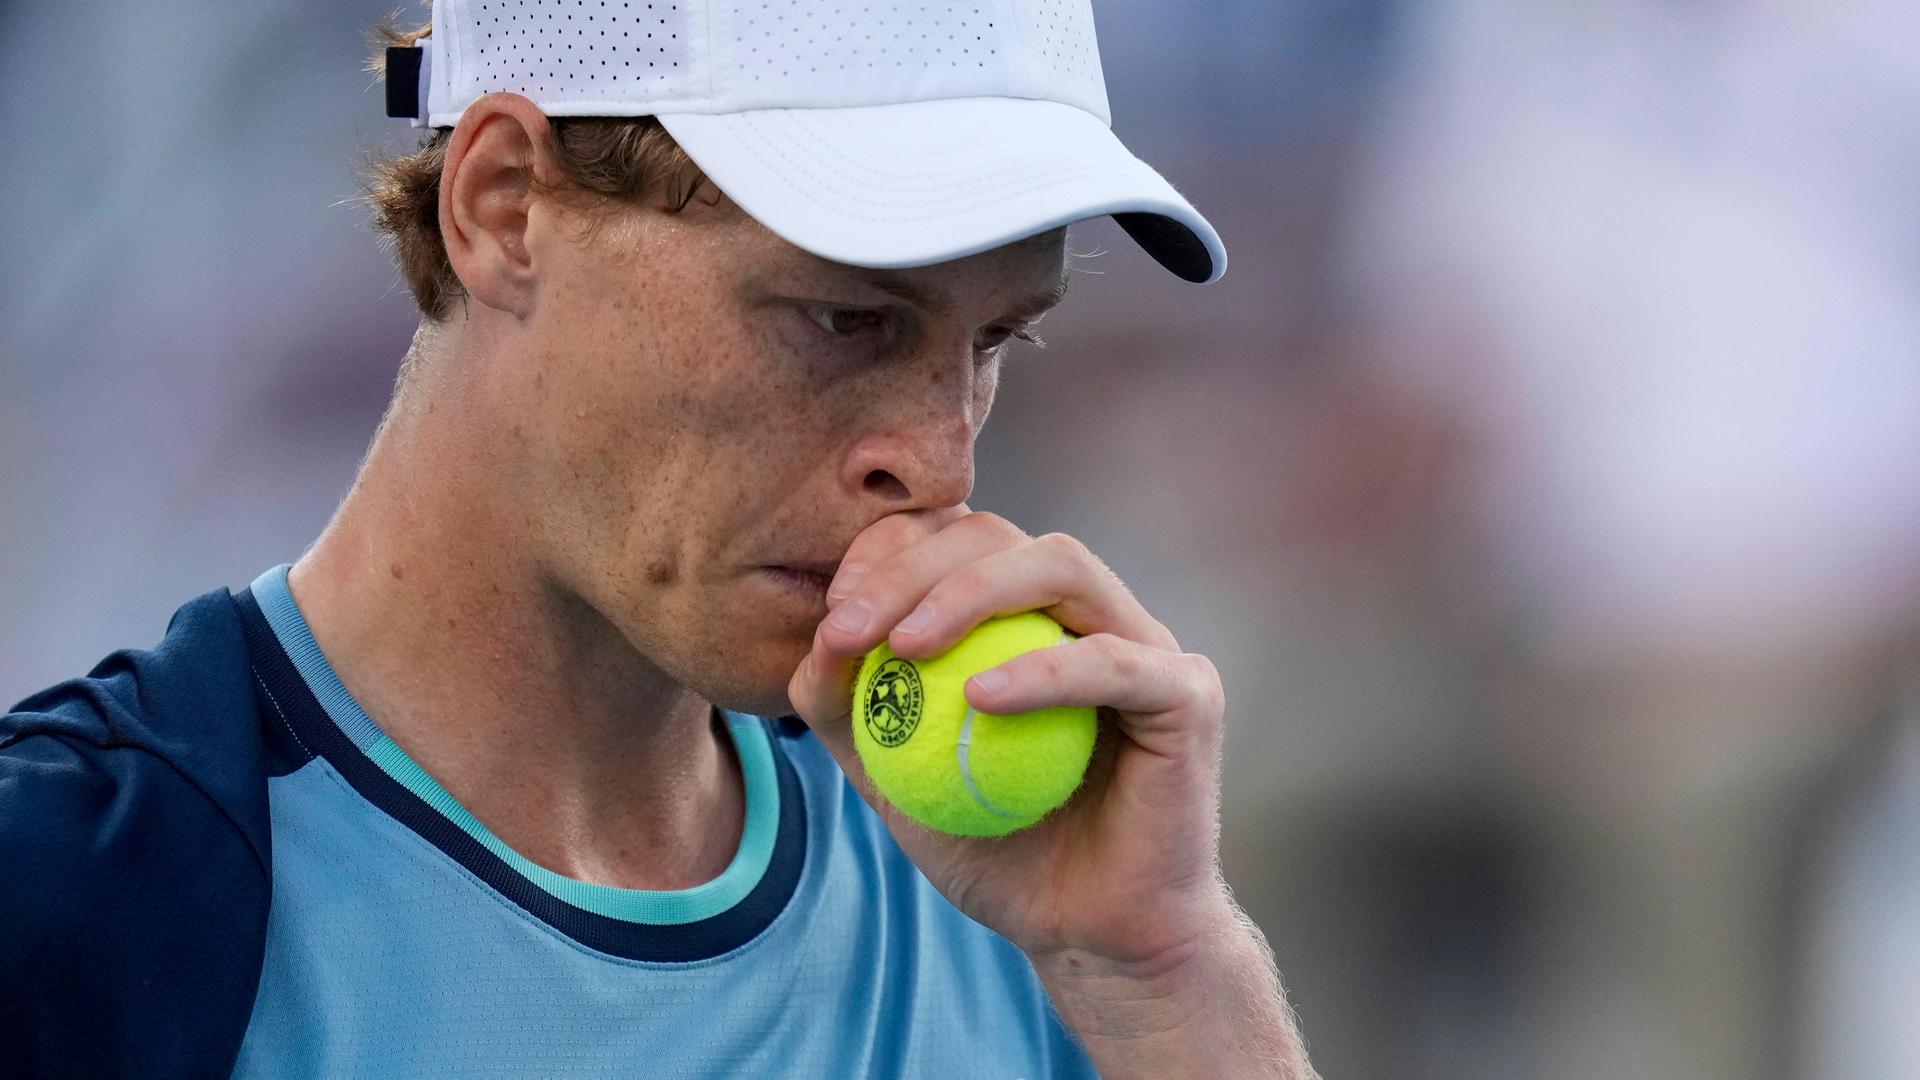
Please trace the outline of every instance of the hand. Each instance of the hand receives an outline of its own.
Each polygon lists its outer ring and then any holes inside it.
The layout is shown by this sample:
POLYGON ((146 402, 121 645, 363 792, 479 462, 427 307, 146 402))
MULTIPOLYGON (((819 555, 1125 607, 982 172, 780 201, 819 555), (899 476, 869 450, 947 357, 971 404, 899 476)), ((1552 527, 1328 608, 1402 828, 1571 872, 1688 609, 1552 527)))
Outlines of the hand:
POLYGON ((1032 538, 1001 517, 960 507, 893 514, 862 531, 844 556, 810 652, 789 683, 789 699, 922 872, 958 909, 1007 938, 1037 963, 1055 956, 1090 957, 1118 971, 1147 975, 1176 966, 1233 918, 1234 909, 1217 871, 1218 809, 1224 699, 1217 671, 1205 656, 1184 653, 1168 629, 1148 614, 1118 578, 1077 540, 1059 533, 1032 538), (1078 640, 1014 658, 994 670, 1009 677, 1006 686, 988 692, 976 676, 965 684, 966 700, 985 713, 1008 714, 1058 705, 1098 706, 1102 726, 1085 782, 1072 799, 1038 825, 995 839, 955 837, 926 829, 899 813, 872 786, 856 753, 851 730, 851 692, 861 657, 884 638, 903 657, 938 656, 988 617, 1038 609, 1081 636, 1078 640), (837 618, 865 611, 865 629, 848 629, 837 618), (917 607, 928 614, 924 624, 902 623, 917 607))

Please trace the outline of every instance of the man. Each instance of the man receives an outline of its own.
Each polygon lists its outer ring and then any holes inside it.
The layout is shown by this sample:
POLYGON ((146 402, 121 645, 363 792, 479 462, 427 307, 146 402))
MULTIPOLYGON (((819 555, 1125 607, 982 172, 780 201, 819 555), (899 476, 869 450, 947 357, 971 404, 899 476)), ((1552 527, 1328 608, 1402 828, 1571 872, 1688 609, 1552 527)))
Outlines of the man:
POLYGON ((1216 842, 1223 692, 1211 663, 1180 645, 1079 542, 969 511, 973 445, 993 400, 1001 348, 1062 296, 1066 224, 1111 212, 1161 261, 1192 281, 1218 278, 1225 254, 1205 220, 1110 135, 1089 12, 1054 0, 982 8, 442 0, 432 33, 391 52, 390 101, 437 131, 418 157, 384 170, 374 197, 424 314, 389 412, 336 518, 299 561, 188 602, 153 651, 116 653, 88 675, 27 698, 0 726, 0 1061, 13 1075, 268 1076, 1311 1076, 1264 943, 1219 879, 1216 842), (1084 789, 1041 824, 995 841, 946 837, 904 820, 869 786, 850 741, 849 696, 856 661, 883 638, 908 657, 936 655, 989 615, 1042 608, 1081 636, 970 680, 969 702, 1001 714, 1062 703, 1100 706, 1104 732, 1084 789))

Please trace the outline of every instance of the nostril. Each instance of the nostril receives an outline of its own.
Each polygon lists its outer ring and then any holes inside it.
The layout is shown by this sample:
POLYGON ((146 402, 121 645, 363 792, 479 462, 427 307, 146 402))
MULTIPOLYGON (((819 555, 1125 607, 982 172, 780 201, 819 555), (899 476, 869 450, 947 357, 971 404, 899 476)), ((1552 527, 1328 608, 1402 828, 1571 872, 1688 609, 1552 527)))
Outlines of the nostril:
POLYGON ((868 474, 864 482, 866 489, 870 492, 896 499, 907 499, 911 494, 904 483, 890 473, 883 470, 874 470, 868 474))

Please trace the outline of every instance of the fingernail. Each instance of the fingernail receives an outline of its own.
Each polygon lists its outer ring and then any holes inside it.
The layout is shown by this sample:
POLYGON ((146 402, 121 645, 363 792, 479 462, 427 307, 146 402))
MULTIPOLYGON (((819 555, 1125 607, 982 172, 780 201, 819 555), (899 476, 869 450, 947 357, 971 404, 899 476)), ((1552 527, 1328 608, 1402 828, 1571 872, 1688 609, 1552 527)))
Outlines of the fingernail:
POLYGON ((857 635, 865 633, 872 619, 872 608, 866 600, 859 600, 837 608, 829 618, 829 623, 841 631, 857 635))
POLYGON ((1005 671, 994 669, 975 675, 972 680, 979 690, 988 694, 996 694, 1006 689, 1010 683, 1010 677, 1005 671))
POLYGON ((916 634, 925 630, 933 620, 935 615, 935 610, 930 604, 922 603, 897 625, 897 629, 905 633, 916 634))
POLYGON ((843 564, 838 570, 829 588, 827 595, 828 599, 838 601, 848 596, 869 570, 864 564, 843 564))

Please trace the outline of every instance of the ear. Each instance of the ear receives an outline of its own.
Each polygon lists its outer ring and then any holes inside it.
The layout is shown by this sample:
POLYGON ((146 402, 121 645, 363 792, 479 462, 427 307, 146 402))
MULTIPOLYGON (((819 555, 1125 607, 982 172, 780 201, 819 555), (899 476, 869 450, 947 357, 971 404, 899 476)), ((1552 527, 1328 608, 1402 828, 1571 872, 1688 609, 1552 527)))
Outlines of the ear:
POLYGON ((534 176, 551 183, 555 173, 548 120, 531 101, 516 94, 499 92, 485 94, 466 108, 450 139, 440 185, 438 212, 442 237, 452 268, 472 300, 521 318, 531 311, 538 281, 528 237, 534 176))

